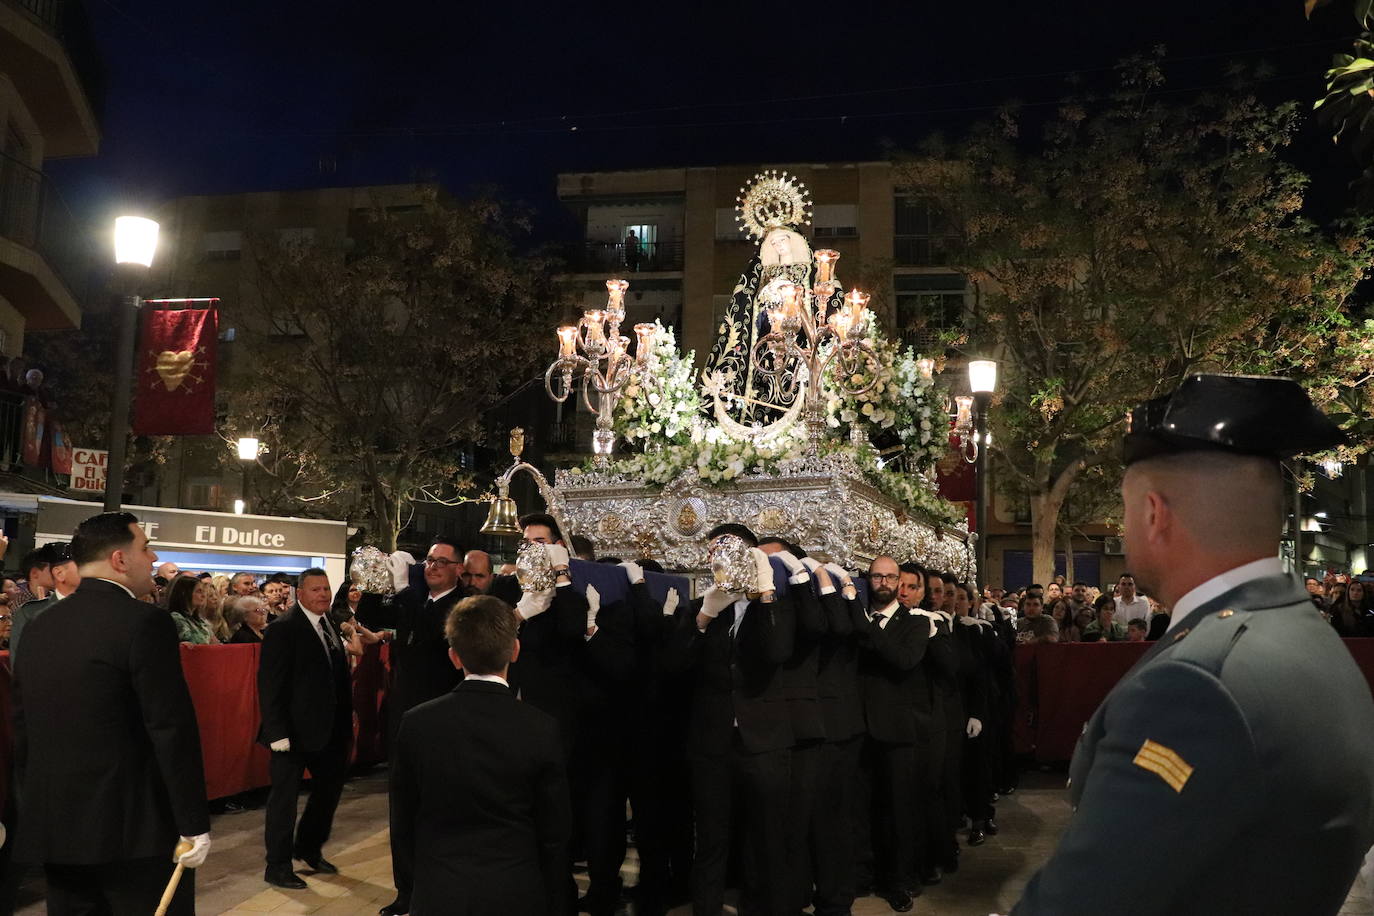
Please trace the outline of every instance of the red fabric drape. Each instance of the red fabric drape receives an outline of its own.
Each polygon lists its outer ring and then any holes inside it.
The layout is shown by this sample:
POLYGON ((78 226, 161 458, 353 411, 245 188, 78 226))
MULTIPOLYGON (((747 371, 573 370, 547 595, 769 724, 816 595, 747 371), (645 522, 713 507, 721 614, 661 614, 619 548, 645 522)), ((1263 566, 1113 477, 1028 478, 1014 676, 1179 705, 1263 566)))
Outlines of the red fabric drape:
MULTIPOLYGON (((1115 684, 1153 644, 1119 642, 1018 645, 1015 652, 1017 691, 1016 725, 1013 736, 1016 752, 1031 755, 1039 762, 1069 761, 1084 726, 1115 684)), ((1345 643, 1374 691, 1374 639, 1345 639, 1345 643)))

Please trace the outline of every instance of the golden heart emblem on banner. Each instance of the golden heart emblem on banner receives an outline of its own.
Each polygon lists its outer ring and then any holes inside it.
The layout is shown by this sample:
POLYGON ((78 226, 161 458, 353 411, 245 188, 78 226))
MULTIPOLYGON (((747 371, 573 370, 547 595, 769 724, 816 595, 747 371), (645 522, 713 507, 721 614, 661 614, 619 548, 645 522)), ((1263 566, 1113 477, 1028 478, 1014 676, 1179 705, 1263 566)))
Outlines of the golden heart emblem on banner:
POLYGON ((175 391, 184 381, 190 372, 194 364, 194 351, 187 350, 178 352, 172 351, 162 351, 157 356, 155 368, 168 391, 175 391))

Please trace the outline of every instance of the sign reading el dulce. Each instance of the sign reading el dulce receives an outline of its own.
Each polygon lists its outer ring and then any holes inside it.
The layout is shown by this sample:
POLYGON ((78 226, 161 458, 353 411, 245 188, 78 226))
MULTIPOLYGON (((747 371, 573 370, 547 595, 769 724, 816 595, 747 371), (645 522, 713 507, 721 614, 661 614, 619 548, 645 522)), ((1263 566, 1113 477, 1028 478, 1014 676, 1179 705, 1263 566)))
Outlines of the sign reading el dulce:
MULTIPOLYGON (((316 556, 344 556, 347 533, 346 523, 339 521, 311 520, 287 518, 257 518, 205 512, 175 512, 153 507, 127 506, 123 508, 136 516, 152 541, 154 551, 160 545, 209 549, 221 548, 250 549, 293 555, 316 556)), ((37 530, 44 538, 70 539, 72 532, 81 521, 102 511, 100 505, 39 498, 37 530)))

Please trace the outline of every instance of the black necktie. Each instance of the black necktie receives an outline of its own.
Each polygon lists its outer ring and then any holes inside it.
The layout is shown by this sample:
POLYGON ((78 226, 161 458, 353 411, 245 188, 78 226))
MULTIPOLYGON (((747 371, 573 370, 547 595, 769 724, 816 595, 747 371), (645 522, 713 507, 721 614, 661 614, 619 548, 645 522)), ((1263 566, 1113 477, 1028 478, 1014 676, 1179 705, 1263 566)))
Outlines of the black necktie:
POLYGON ((332 659, 336 658, 340 648, 336 642, 332 632, 326 622, 325 618, 321 617, 319 621, 319 627, 327 649, 332 659))

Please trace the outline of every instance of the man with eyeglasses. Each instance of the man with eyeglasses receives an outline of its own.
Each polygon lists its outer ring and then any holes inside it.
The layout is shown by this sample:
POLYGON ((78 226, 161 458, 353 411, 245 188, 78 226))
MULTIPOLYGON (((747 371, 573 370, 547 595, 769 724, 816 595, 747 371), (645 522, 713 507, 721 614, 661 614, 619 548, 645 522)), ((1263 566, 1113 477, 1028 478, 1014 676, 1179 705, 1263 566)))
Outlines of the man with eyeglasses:
MULTIPOLYGON (((451 608, 472 592, 461 582, 464 571, 461 549, 454 541, 442 536, 435 539, 424 560, 424 588, 408 587, 390 598, 363 592, 355 615, 369 629, 395 629, 391 656, 395 679, 389 696, 388 729, 393 740, 404 715, 409 709, 448 693, 462 680, 463 676, 449 661, 445 625, 451 608)), ((383 916, 408 913, 414 865, 404 855, 393 858, 393 877, 397 892, 397 899, 381 909, 383 916)))
POLYGON ((38 549, 48 564, 48 574, 51 579, 52 587, 47 597, 27 602, 14 613, 10 641, 11 665, 13 665, 24 629, 47 610, 76 591, 81 578, 67 544, 50 544, 38 549))
POLYGON ((913 868, 916 858, 916 745, 921 733, 914 698, 930 632, 928 622, 910 614, 897 598, 901 577, 898 565, 891 557, 879 556, 873 560, 868 573, 870 602, 864 625, 858 628, 858 674, 872 768, 872 806, 868 809, 879 822, 880 847, 875 850, 875 888, 896 913, 913 909, 912 890, 917 888, 913 868))

